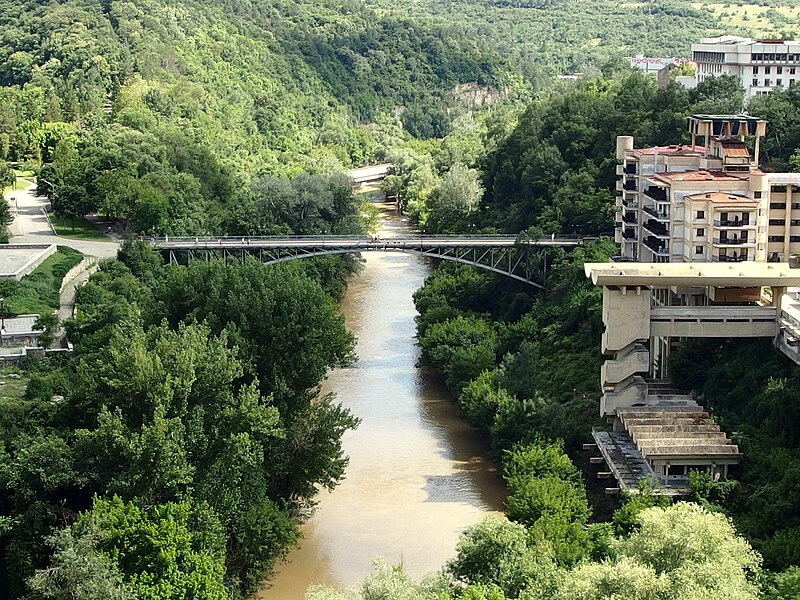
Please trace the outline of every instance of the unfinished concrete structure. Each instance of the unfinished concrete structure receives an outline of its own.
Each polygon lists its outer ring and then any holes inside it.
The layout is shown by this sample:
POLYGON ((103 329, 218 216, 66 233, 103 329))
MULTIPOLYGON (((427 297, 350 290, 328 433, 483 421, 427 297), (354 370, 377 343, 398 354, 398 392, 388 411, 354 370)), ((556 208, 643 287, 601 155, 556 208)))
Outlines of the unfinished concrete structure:
POLYGON ((734 338, 739 337, 768 337, 796 361, 800 344, 800 310, 793 314, 791 303, 800 304, 788 289, 800 286, 800 269, 793 269, 786 263, 623 263, 586 263, 585 272, 594 284, 603 287, 603 323, 602 353, 614 357, 606 361, 601 370, 601 414, 613 420, 613 431, 593 433, 595 441, 622 489, 635 490, 643 478, 659 483, 662 493, 680 493, 685 486, 689 471, 696 469, 708 470, 717 478, 726 478, 728 467, 738 461, 738 450, 719 429, 691 395, 674 390, 664 380, 667 374, 666 352, 672 340, 688 337, 734 338))

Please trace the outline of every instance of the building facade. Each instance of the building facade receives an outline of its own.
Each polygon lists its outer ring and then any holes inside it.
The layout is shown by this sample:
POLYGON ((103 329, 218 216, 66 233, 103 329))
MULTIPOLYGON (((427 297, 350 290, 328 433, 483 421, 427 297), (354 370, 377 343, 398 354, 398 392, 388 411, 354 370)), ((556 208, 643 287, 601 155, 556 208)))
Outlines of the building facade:
POLYGON ((690 144, 635 149, 632 136, 617 137, 618 176, 616 241, 620 244, 622 259, 640 262, 734 262, 750 261, 773 262, 787 261, 790 255, 800 251, 800 173, 763 173, 758 167, 760 140, 764 135, 766 122, 746 115, 694 115, 687 120, 692 140, 690 144))
POLYGON ((713 38, 704 38, 698 43, 691 45, 692 59, 697 65, 696 78, 698 83, 709 77, 725 75, 732 75, 739 78, 744 89, 746 99, 769 93, 775 88, 788 87, 793 83, 800 81, 800 41, 778 40, 756 40, 735 36, 721 36, 713 38))

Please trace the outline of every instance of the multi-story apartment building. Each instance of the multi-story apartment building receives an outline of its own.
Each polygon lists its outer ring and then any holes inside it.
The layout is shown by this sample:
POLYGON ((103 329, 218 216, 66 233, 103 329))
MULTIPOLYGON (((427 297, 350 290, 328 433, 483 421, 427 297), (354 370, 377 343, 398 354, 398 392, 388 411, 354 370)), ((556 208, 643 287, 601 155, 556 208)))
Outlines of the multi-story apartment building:
POLYGON ((739 78, 745 91, 746 99, 765 94, 776 88, 789 87, 792 83, 800 81, 800 41, 776 40, 756 40, 735 36, 722 36, 713 38, 704 38, 698 43, 691 45, 692 59, 697 65, 696 78, 698 83, 711 76, 733 75, 739 78))
POLYGON ((632 136, 617 137, 618 181, 616 241, 620 243, 622 257, 641 262, 693 262, 786 261, 790 255, 800 251, 800 173, 764 173, 758 167, 760 139, 764 135, 766 122, 746 115, 694 115, 687 120, 692 140, 691 144, 634 149, 632 136))

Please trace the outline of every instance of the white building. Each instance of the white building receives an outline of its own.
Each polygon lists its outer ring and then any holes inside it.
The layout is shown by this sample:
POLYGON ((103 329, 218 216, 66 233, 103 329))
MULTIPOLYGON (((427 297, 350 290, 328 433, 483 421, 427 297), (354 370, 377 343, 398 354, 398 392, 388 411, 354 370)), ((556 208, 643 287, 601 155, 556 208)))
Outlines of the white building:
POLYGON ((758 95, 766 94, 776 88, 787 87, 800 80, 800 41, 776 40, 758 40, 728 35, 712 38, 704 38, 698 43, 692 45, 692 59, 697 65, 696 79, 698 83, 711 76, 732 75, 739 78, 744 89, 746 100, 758 95))

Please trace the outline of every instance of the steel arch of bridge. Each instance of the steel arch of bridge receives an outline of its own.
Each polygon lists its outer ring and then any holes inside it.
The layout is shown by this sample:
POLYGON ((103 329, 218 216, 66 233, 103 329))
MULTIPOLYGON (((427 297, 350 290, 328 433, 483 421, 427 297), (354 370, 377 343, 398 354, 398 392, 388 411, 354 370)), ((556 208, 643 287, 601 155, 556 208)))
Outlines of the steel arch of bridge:
POLYGON ((186 263, 193 260, 221 260, 226 264, 231 261, 243 262, 246 256, 252 256, 267 264, 271 264, 309 257, 336 254, 371 252, 403 252, 470 265, 504 275, 539 288, 544 286, 532 280, 532 265, 545 262, 547 248, 574 247, 583 243, 582 239, 566 238, 522 239, 515 236, 422 236, 418 235, 383 239, 348 236, 298 236, 286 237, 150 238, 151 243, 173 264, 186 263))

